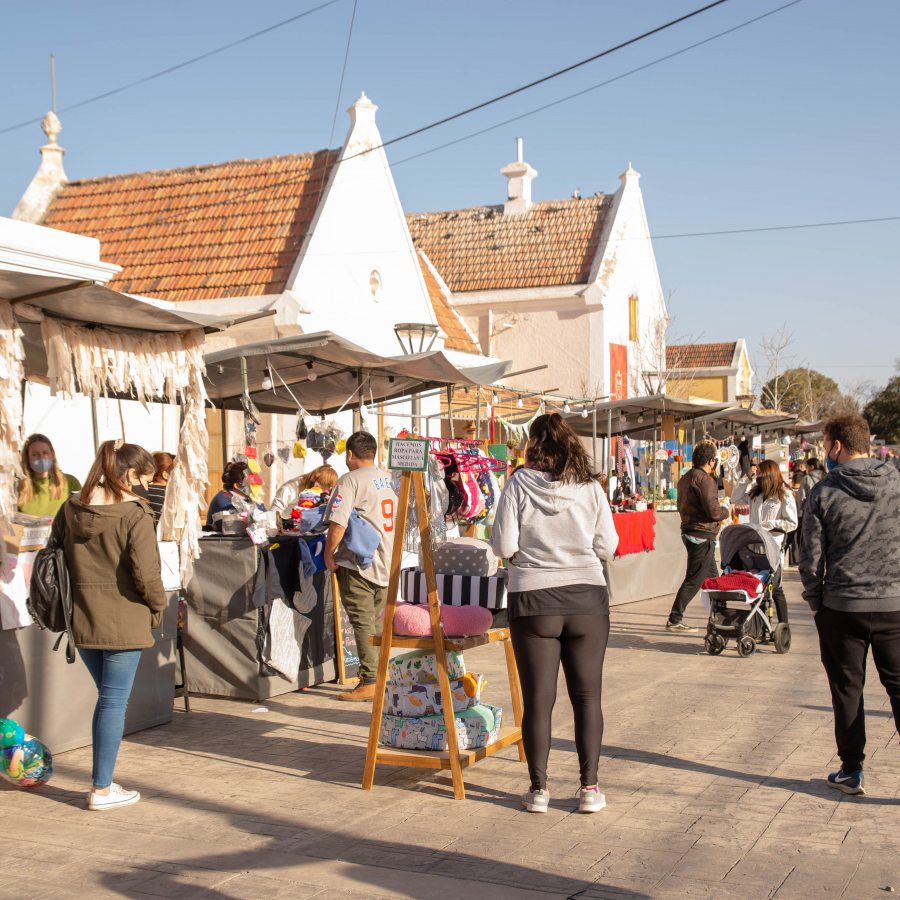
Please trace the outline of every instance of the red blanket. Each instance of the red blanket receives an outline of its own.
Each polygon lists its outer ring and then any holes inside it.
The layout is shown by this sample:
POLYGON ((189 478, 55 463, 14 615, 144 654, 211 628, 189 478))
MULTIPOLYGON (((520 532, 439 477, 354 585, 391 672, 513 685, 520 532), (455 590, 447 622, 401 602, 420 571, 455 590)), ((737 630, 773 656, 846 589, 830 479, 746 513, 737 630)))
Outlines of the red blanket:
POLYGON ((752 597, 758 596, 763 591, 763 585, 761 581, 751 574, 743 572, 734 572, 714 578, 705 579, 702 586, 704 590, 727 591, 744 591, 752 597))
POLYGON ((619 539, 616 557, 654 549, 655 537, 655 513, 651 509, 643 512, 614 513, 613 520, 619 539))

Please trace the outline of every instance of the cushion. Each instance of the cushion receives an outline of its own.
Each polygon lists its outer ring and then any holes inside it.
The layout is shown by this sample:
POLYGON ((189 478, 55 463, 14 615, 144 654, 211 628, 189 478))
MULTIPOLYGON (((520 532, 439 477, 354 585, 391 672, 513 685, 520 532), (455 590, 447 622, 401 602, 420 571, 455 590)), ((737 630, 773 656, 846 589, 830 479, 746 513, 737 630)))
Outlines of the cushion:
MULTIPOLYGON (((459 606, 441 605, 440 610, 445 636, 469 636, 485 634, 493 625, 493 616, 490 610, 479 606, 459 606)), ((403 636, 431 636, 430 606, 398 602, 393 621, 393 634, 403 636)))
POLYGON ((463 537, 448 540, 433 551, 435 574, 474 576, 495 576, 498 568, 498 560, 489 542, 478 538, 463 537))

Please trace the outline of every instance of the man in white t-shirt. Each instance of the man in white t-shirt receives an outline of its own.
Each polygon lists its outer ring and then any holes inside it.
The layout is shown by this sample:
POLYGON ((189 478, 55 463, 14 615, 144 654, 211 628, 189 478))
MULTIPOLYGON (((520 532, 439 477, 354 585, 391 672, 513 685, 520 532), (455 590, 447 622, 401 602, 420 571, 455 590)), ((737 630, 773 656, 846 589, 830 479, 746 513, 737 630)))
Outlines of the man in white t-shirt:
POLYGON ((346 462, 349 472, 340 477, 332 493, 326 518, 329 526, 324 553, 325 564, 329 570, 336 573, 342 603, 353 627, 360 661, 360 682, 354 691, 339 694, 339 699, 350 701, 370 701, 374 698, 379 654, 378 648, 369 645, 369 636, 380 631, 380 618, 386 602, 393 545, 397 496, 392 487, 391 473, 377 468, 375 464, 377 441, 370 433, 359 431, 350 436, 346 445, 346 462), (362 520, 376 530, 381 537, 370 566, 363 568, 358 557, 344 539, 348 523, 354 510, 362 520))

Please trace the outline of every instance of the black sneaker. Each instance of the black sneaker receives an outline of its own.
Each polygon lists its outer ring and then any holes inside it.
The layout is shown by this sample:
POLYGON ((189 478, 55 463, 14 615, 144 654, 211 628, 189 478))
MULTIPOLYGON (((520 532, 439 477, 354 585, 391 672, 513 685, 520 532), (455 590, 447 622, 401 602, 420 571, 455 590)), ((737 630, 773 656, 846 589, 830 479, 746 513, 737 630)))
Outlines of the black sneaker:
POLYGON ((836 772, 829 775, 827 779, 828 785, 850 795, 865 795, 864 782, 864 775, 861 769, 848 774, 841 769, 836 772))
POLYGON ((667 621, 666 626, 666 631, 673 633, 686 634, 694 634, 699 632, 698 628, 685 625, 683 622, 673 623, 671 621, 667 621))

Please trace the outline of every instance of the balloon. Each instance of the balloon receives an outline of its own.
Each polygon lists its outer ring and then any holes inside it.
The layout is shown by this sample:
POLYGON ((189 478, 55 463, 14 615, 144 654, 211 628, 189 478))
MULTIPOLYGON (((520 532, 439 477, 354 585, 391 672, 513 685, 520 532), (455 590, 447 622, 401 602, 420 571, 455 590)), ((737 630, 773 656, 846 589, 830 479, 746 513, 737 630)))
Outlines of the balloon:
POLYGON ((19 787, 26 788, 38 786, 48 781, 53 774, 52 753, 40 740, 24 733, 22 727, 11 720, 3 719, 0 724, 0 777, 19 787))
POLYGON ((13 745, 23 743, 25 739, 23 729, 16 723, 9 719, 0 719, 0 748, 4 748, 13 745))

